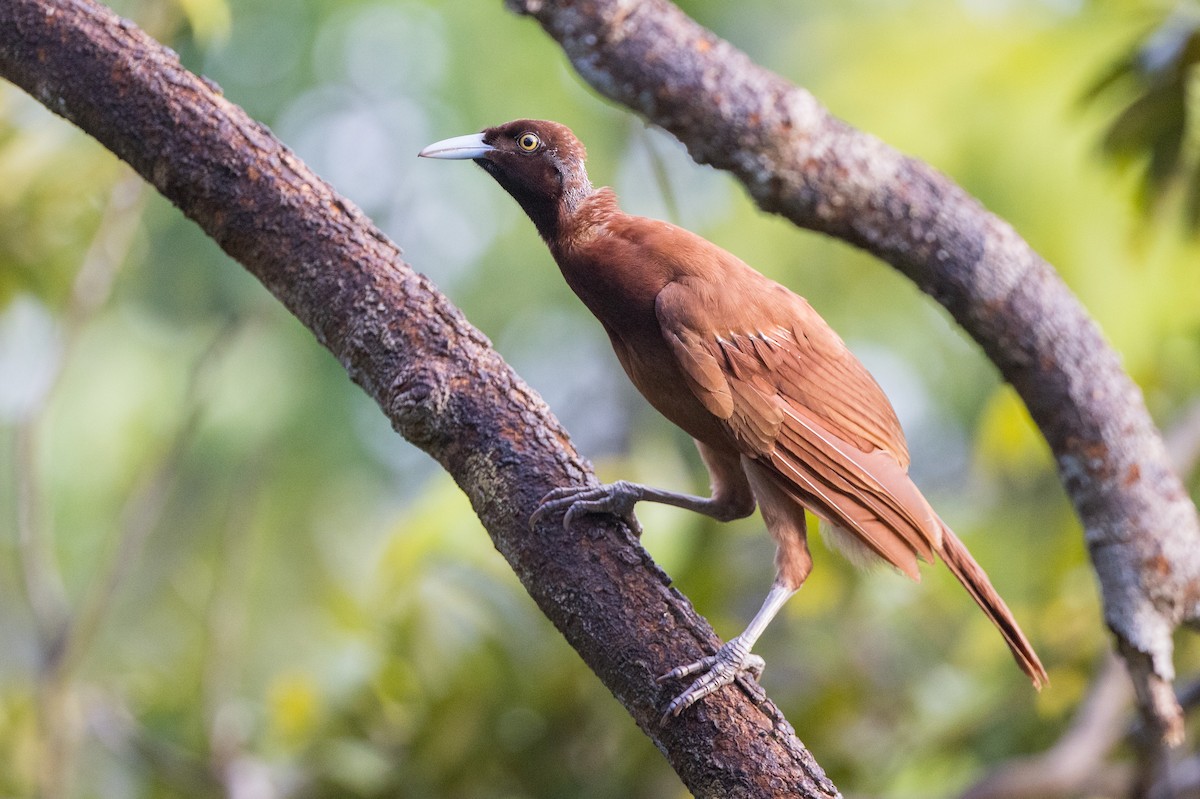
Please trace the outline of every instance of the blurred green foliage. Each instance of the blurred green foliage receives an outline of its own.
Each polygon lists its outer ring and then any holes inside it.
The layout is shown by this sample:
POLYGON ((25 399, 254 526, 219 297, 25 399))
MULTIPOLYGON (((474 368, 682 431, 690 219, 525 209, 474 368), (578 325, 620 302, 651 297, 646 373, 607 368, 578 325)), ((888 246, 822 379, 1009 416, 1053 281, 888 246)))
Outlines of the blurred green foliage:
POLYGON ((1117 95, 1127 104, 1110 125, 1103 139, 1103 150, 1117 166, 1138 172, 1140 181, 1139 203, 1147 213, 1180 205, 1186 224, 1193 232, 1200 227, 1200 149, 1200 133, 1196 129, 1195 69, 1200 60, 1200 6, 1191 0, 1175 3, 1167 15, 1155 8, 1131 51, 1117 60, 1085 94, 1085 100, 1094 100, 1105 95, 1117 95))
MULTIPOLYGON (((245 273, 102 148, 9 86, 0 89, 0 605, 0 796, 672 797, 686 793, 665 762, 530 602, 449 479, 395 434, 329 355, 245 273)), ((1108 644, 1078 526, 1045 448, 1016 398, 943 312, 895 273, 857 252, 758 213, 729 178, 691 163, 676 143, 588 91, 534 23, 469 0, 124 0, 116 5, 278 134, 395 238, 549 401, 603 475, 699 491, 705 478, 689 442, 634 397, 597 326, 564 286, 531 226, 487 176, 469 166, 417 162, 421 145, 523 115, 567 122, 589 144, 594 181, 615 185, 629 211, 669 217, 704 234, 805 295, 847 339, 891 393, 912 442, 915 478, 989 571, 1047 662, 1052 687, 1034 696, 995 633, 944 569, 928 569, 920 586, 889 573, 862 575, 820 550, 815 575, 761 641, 766 687, 839 785, 852 794, 925 797, 953 792, 1002 759, 1043 749, 1062 731, 1108 644)), ((1200 318, 1192 240, 1138 216, 1136 176, 1112 174, 1096 156, 1139 112, 1111 90, 1081 108, 1079 98, 1133 45, 1150 11, 1134 3, 932 0, 840 3, 694 0, 683 7, 767 65, 814 91, 836 114, 943 169, 1007 220, 1056 265, 1119 348, 1158 420, 1168 427, 1200 397, 1200 318)), ((724 636, 742 629, 772 578, 772 547, 756 518, 722 526, 669 508, 645 508, 646 545, 724 636)), ((1180 673, 1200 667, 1196 643, 1181 638, 1180 673)))

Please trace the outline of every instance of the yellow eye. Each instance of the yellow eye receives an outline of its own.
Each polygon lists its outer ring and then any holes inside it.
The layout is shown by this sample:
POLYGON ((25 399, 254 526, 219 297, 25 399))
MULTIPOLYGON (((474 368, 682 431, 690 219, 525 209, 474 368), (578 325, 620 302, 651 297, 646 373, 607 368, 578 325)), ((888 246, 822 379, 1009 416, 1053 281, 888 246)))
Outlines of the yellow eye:
POLYGON ((517 140, 517 144, 523 151, 530 152, 535 151, 541 144, 540 138, 535 134, 531 132, 527 132, 520 135, 517 140))

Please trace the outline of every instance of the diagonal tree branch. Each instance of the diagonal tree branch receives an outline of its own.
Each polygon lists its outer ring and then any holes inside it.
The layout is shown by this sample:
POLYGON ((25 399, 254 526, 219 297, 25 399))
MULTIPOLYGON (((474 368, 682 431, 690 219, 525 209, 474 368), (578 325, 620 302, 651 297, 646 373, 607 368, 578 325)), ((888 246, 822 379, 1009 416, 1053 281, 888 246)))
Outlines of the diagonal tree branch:
POLYGON ((175 54, 92 0, 5 0, 0 3, 0 73, 122 157, 261 281, 341 362, 354 380, 377 401, 398 431, 436 459, 466 492, 493 541, 536 602, 666 756, 691 791, 699 797, 838 796, 836 789, 761 691, 721 691, 666 728, 657 722, 669 697, 653 680, 674 665, 715 651, 718 639, 624 527, 603 518, 588 519, 566 534, 556 520, 530 532, 528 520, 540 497, 555 486, 596 480, 542 400, 522 382, 453 306, 403 261, 398 248, 261 126, 221 96, 217 86, 184 70, 175 54))
POLYGON ((748 56, 694 22, 667 0, 507 0, 514 11, 534 17, 561 46, 582 77, 604 95, 632 109, 681 139, 695 160, 733 172, 763 209, 781 214, 798 225, 843 239, 887 261, 945 306, 1019 392, 1054 453, 1060 477, 1084 525, 1087 546, 1100 581, 1106 619, 1132 677, 1142 716, 1166 741, 1179 741, 1183 718, 1173 692, 1173 631, 1182 623, 1200 626, 1200 521, 1145 408, 1142 396, 1091 318, 1054 271, 1014 231, 941 173, 832 117, 811 94, 753 63, 748 56))

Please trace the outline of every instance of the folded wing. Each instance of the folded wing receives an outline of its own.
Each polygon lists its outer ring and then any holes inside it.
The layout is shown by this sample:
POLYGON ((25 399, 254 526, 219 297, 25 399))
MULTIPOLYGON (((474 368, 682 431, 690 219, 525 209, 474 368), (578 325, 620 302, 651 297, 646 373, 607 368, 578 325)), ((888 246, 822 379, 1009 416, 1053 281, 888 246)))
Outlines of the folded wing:
POLYGON ((684 279, 668 285, 659 295, 656 308, 662 332, 684 372, 688 386, 708 410, 722 420, 739 449, 771 470, 785 490, 820 517, 858 536, 871 551, 904 573, 917 579, 917 559, 931 561, 941 541, 941 524, 907 475, 908 451, 894 411, 876 382, 836 335, 802 298, 788 292, 768 291, 773 301, 767 308, 714 310, 722 301, 684 279), (754 328, 740 324, 742 318, 755 320, 754 328))

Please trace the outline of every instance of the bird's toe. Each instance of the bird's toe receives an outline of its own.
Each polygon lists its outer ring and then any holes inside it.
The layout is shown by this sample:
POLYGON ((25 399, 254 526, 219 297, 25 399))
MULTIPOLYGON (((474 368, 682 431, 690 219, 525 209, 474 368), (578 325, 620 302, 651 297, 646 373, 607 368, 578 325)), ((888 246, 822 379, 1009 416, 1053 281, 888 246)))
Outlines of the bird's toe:
POLYGON ((678 716, 690 706, 736 680, 740 674, 748 674, 756 680, 760 677, 765 667, 765 661, 760 657, 751 653, 738 637, 720 647, 716 654, 692 663, 677 667, 659 677, 656 681, 660 683, 696 674, 700 674, 686 690, 675 697, 667 706, 662 717, 662 722, 666 723, 672 717, 678 716))
POLYGON ((563 527, 569 529, 574 520, 587 514, 606 513, 615 515, 627 523, 636 535, 641 535, 641 527, 633 512, 635 504, 641 497, 640 487, 624 481, 600 486, 574 486, 557 488, 546 494, 529 519, 532 526, 541 520, 556 513, 563 512, 563 527))

